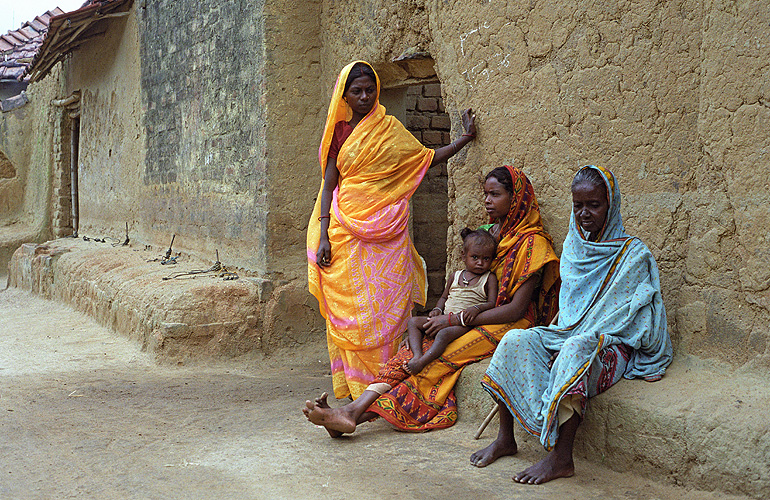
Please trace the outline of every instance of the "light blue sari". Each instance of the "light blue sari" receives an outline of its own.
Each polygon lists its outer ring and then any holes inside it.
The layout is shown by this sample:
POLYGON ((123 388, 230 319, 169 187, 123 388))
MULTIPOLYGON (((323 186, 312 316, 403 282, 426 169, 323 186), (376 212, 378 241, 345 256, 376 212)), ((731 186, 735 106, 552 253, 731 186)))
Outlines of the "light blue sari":
MULTIPOLYGON (((663 375, 672 358, 672 348, 667 329, 665 309, 661 297, 658 269, 652 254, 640 240, 625 233, 620 212, 621 196, 614 174, 600 167, 585 166, 601 173, 607 187, 609 206, 606 223, 597 243, 589 241, 572 214, 568 235, 564 244, 560 267, 562 282, 559 298, 559 317, 556 325, 509 331, 498 346, 482 382, 485 389, 499 401, 504 401, 511 412, 528 432, 538 437, 547 450, 552 449, 558 438, 558 406, 562 398, 582 380, 586 381, 592 364, 603 349, 623 344, 633 350, 625 368, 624 377, 654 379, 663 375), (547 366, 554 351, 560 351, 551 369, 547 366)), ((607 388, 606 380, 605 387, 588 391, 589 397, 607 388)))

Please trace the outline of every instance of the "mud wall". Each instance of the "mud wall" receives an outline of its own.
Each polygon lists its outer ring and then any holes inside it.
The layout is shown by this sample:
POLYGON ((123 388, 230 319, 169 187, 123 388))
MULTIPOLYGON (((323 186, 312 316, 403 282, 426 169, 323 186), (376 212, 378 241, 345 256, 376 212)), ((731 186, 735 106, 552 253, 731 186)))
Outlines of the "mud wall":
POLYGON ((58 66, 45 81, 27 89, 28 104, 0 114, 0 268, 5 269, 12 253, 24 242, 41 242, 51 237, 52 174, 56 160, 62 153, 59 147, 62 115, 49 103, 61 90, 60 72, 58 66))
POLYGON ((139 171, 144 159, 144 133, 141 122, 142 110, 139 87, 139 68, 136 8, 128 16, 111 20, 105 34, 98 39, 82 45, 69 60, 66 66, 66 90, 60 98, 66 97, 74 91, 80 91, 80 115, 78 157, 79 235, 98 238, 109 237, 119 241, 125 239, 126 223, 129 227, 129 236, 136 242, 148 239, 141 212, 143 191, 139 171))
POLYGON ((145 231, 154 242, 167 241, 176 233, 175 245, 212 260, 218 248, 223 263, 266 273, 268 265, 266 251, 267 189, 263 14, 264 2, 164 0, 136 7, 140 24, 139 35, 141 62, 141 109, 145 111, 143 125, 146 131, 146 157, 134 177, 141 187, 142 201, 138 214, 145 231))
POLYGON ((272 279, 292 279, 307 280, 306 232, 308 220, 320 186, 320 169, 317 150, 327 110, 326 83, 321 77, 321 1, 315 0, 299 4, 286 0, 275 0, 266 3, 264 14, 265 75, 264 98, 266 113, 266 153, 267 157, 265 221, 267 264, 264 275, 272 279))
POLYGON ((458 229, 483 222, 478 178, 495 166, 511 163, 524 169, 536 187, 546 225, 561 250, 570 212, 569 182, 576 169, 587 162, 608 167, 618 176, 624 196, 624 219, 629 233, 639 235, 653 251, 660 267, 669 324, 677 349, 753 367, 770 364, 770 255, 767 250, 768 201, 767 121, 770 115, 767 82, 770 47, 766 28, 770 17, 757 1, 718 2, 674 1, 670 2, 536 1, 474 3, 473 10, 464 2, 390 2, 371 0, 360 2, 329 2, 324 4, 322 64, 324 80, 332 83, 341 65, 354 58, 368 59, 381 71, 393 65, 392 60, 406 51, 425 50, 434 59, 454 137, 460 133, 459 110, 469 106, 477 110, 479 135, 475 143, 449 162, 450 265, 457 262, 458 229))

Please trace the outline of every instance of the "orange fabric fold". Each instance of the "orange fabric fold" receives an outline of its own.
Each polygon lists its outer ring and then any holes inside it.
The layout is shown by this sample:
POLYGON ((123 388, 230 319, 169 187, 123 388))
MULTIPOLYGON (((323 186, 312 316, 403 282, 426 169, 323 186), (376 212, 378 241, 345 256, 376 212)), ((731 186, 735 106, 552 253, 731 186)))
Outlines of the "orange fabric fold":
MULTIPOLYGON (((322 182, 307 232, 308 278, 310 291, 318 300, 321 313, 326 319, 335 394, 337 398, 360 395, 394 351, 406 326, 414 302, 425 304, 427 288, 425 265, 408 235, 409 200, 421 181, 433 158, 433 150, 426 148, 376 101, 372 111, 357 125, 340 150, 336 163, 339 174, 339 184, 333 195, 328 234, 332 251, 331 267, 319 268, 314 261, 320 237, 320 200, 328 154, 336 123, 351 118, 350 108, 342 97, 345 82, 355 62, 345 67, 339 75, 332 98, 319 152, 322 182)), ((377 90, 379 98, 380 82, 377 77, 377 90)))

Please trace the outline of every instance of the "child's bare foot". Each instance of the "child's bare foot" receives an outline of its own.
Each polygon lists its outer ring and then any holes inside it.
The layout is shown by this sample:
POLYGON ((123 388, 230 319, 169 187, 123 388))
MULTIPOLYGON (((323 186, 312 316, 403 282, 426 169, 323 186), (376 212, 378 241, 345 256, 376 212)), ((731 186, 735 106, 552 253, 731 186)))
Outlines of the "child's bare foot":
POLYGON ((351 433, 355 431, 356 425, 355 419, 346 411, 344 407, 333 409, 329 407, 323 394, 317 399, 318 403, 307 401, 305 406, 302 410, 308 420, 314 424, 325 427, 327 431, 332 438, 336 438, 345 433, 351 433))
POLYGON ((419 357, 415 356, 403 365, 406 372, 412 375, 416 375, 420 373, 430 361, 424 360, 424 356, 419 357))
POLYGON ((514 481, 527 484, 541 484, 562 477, 570 477, 574 475, 574 463, 571 456, 567 459, 552 451, 544 458, 518 474, 513 479, 514 481))
POLYGON ((470 458, 471 464, 477 467, 485 467, 496 461, 499 458, 505 456, 513 455, 517 453, 517 445, 515 441, 511 443, 497 439, 486 447, 472 454, 470 458))

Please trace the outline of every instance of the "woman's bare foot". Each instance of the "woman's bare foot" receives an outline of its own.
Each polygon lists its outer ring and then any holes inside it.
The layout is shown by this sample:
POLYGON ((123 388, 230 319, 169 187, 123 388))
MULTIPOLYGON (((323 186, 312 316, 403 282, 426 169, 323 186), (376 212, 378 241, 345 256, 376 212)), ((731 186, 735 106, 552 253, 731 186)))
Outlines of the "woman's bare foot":
POLYGON ((301 410, 312 424, 324 426, 332 438, 340 437, 343 433, 351 433, 355 431, 356 425, 355 418, 346 411, 344 407, 333 409, 327 406, 326 400, 322 395, 319 399, 321 404, 325 405, 325 407, 310 401, 306 401, 305 407, 301 410))
MULTIPOLYGON (((327 402, 328 394, 327 392, 323 392, 319 397, 315 398, 314 402, 317 407, 325 409, 329 409, 331 408, 327 402)), ((327 431, 332 438, 336 438, 341 437, 343 433, 332 429, 326 428, 327 431)), ((302 409, 309 421, 310 419, 308 415, 309 411, 307 407, 302 409)))
POLYGON ((321 395, 314 400, 316 405, 321 408, 331 408, 327 402, 328 394, 327 392, 323 392, 321 395))
POLYGON ((498 438, 486 447, 472 454, 470 458, 471 464, 477 467, 485 467, 496 461, 499 458, 505 456, 513 455, 517 453, 517 445, 515 441, 509 442, 502 440, 498 438))
POLYGON ((541 484, 562 477, 570 477, 574 475, 574 463, 570 455, 568 459, 561 457, 554 450, 544 458, 518 474, 513 479, 514 481, 526 484, 541 484))

